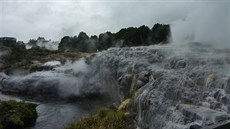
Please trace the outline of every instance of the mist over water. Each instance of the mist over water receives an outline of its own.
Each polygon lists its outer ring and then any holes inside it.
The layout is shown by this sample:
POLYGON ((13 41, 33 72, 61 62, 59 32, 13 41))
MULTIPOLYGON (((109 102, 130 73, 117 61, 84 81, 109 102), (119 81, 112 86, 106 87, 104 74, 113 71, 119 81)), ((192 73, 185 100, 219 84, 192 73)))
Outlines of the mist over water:
POLYGON ((229 32, 230 28, 229 23, 230 25, 229 16, 229 1, 221 1, 217 2, 213 1, 214 2, 201 2, 200 6, 199 6, 189 13, 185 19, 181 19, 176 21, 171 24, 172 40, 174 44, 178 44, 180 45, 185 43, 186 42, 199 42, 206 45, 210 45, 216 48, 230 48, 229 32))
POLYGON ((48 71, 43 71, 31 73, 27 75, 15 76, 6 76, 8 77, 3 76, 4 79, 2 83, 1 88, 7 92, 19 91, 20 94, 32 96, 49 96, 53 97, 54 96, 60 98, 66 99, 73 98, 81 98, 94 96, 95 99, 106 96, 107 100, 111 99, 113 100, 117 99, 117 86, 116 79, 114 75, 109 68, 105 67, 104 66, 103 62, 98 62, 99 59, 91 60, 91 63, 87 63, 86 58, 81 59, 73 62, 67 62, 63 65, 57 65, 55 69, 48 71))

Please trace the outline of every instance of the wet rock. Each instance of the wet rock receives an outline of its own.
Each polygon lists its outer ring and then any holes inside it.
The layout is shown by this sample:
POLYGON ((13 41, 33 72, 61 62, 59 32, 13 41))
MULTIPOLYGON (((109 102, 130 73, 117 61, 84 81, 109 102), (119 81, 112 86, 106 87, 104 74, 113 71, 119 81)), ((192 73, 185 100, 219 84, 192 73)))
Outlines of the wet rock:
MULTIPOLYGON (((193 121, 195 121, 203 126, 219 122, 212 118, 219 115, 222 116, 227 113, 224 108, 229 105, 228 96, 221 93, 216 93, 215 98, 214 95, 217 89, 223 89, 229 85, 230 88, 230 82, 226 82, 227 80, 224 72, 226 67, 222 67, 222 62, 217 66, 214 62, 216 61, 216 57, 212 56, 208 56, 211 49, 202 48, 201 51, 193 51, 186 53, 181 52, 179 48, 175 49, 156 47, 149 46, 149 47, 126 48, 117 50, 109 51, 106 52, 107 56, 103 56, 103 60, 100 62, 110 61, 106 63, 113 63, 116 59, 117 67, 118 77, 122 76, 118 83, 124 86, 131 82, 132 78, 128 81, 124 81, 126 77, 125 76, 127 68, 130 64, 136 66, 133 72, 138 75, 136 83, 137 89, 134 99, 134 107, 137 113, 136 120, 140 128, 157 129, 171 129, 170 124, 176 129, 187 129, 192 125, 194 125, 193 121), (187 108, 181 112, 178 107, 174 109, 172 115, 167 115, 170 107, 182 104, 180 103, 186 103, 196 107, 195 109, 187 108), (175 56, 173 52, 177 53, 175 56), (148 76, 148 70, 150 74, 148 76), (211 106, 214 109, 210 109, 211 106)), ((218 61, 223 62, 224 58, 220 55, 218 61)), ((126 91, 130 92, 129 88, 126 91)))
POLYGON ((119 83, 119 85, 124 86, 122 85, 127 85, 131 84, 132 78, 132 74, 126 74, 122 76, 121 76, 118 81, 119 83))
MULTIPOLYGON (((175 102, 181 99, 181 92, 182 92, 179 88, 177 91, 177 87, 170 87, 167 89, 165 89, 165 92, 164 97, 168 99, 173 101, 174 102, 175 102)), ((189 99, 183 99, 183 101, 189 102, 187 100, 189 99)), ((190 103, 190 100, 189 101, 190 103)))
POLYGON ((145 85, 145 84, 149 82, 150 79, 154 80, 153 79, 153 78, 150 73, 151 72, 145 71, 143 71, 137 74, 136 88, 138 89, 145 85))
POLYGON ((186 61, 182 59, 173 59, 170 63, 170 67, 174 69, 176 69, 185 68, 187 65, 186 61))
POLYGON ((230 115, 223 112, 216 111, 208 108, 198 106, 182 104, 179 106, 179 110, 183 113, 183 115, 190 119, 192 122, 198 120, 199 120, 203 121, 202 126, 212 125, 217 123, 221 121, 225 121, 230 119, 230 115))
POLYGON ((205 100, 210 103, 215 103, 216 101, 214 97, 209 97, 211 96, 207 97, 206 96, 205 100))
POLYGON ((197 125, 191 125, 189 129, 201 129, 202 127, 203 126, 197 125))
POLYGON ((186 61, 182 60, 181 60, 177 61, 177 62, 175 66, 175 68, 179 69, 180 68, 185 68, 187 64, 186 65, 186 61))
POLYGON ((227 103, 228 99, 226 95, 225 90, 221 89, 217 91, 216 91, 213 96, 218 102, 227 103))
POLYGON ((141 82, 148 83, 149 81, 149 77, 151 74, 147 71, 143 71, 139 73, 138 76, 138 80, 143 81, 141 82))
POLYGON ((187 121, 184 123, 194 122, 196 120, 202 120, 202 118, 201 114, 197 113, 199 112, 196 112, 200 110, 198 108, 200 107, 196 107, 191 105, 181 104, 179 107, 179 109, 186 118, 187 116, 187 121))
POLYGON ((210 103, 206 102, 202 102, 201 105, 202 106, 208 108, 210 108, 210 103))
POLYGON ((210 76, 209 74, 206 80, 205 86, 208 87, 212 84, 210 83, 213 83, 215 81, 215 77, 214 74, 210 74, 210 76))
POLYGON ((228 114, 224 114, 222 115, 216 116, 215 119, 216 124, 217 123, 229 120, 230 118, 230 116, 228 114))
POLYGON ((222 103, 217 102, 210 107, 213 109, 221 109, 222 105, 222 103))
POLYGON ((227 82, 226 89, 227 93, 230 93, 230 77, 229 77, 226 82, 227 82))
POLYGON ((4 72, 0 72, 0 81, 4 80, 5 79, 8 77, 4 72))
POLYGON ((122 76, 121 76, 118 81, 119 86, 119 90, 121 94, 121 96, 123 100, 129 97, 130 93, 131 84, 132 84, 133 75, 131 74, 126 74, 122 76))
POLYGON ((138 89, 145 85, 145 83, 143 81, 139 80, 138 79, 136 85, 137 89, 138 89))

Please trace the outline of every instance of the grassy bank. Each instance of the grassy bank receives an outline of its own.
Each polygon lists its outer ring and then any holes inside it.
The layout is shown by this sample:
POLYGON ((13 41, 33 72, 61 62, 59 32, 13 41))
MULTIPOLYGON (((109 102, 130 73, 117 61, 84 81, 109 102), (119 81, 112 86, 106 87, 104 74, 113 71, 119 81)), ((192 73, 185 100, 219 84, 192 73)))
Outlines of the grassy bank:
POLYGON ((37 105, 29 103, 22 102, 18 102, 11 100, 9 101, 1 101, 0 104, 0 129, 21 129, 21 128, 30 126, 34 125, 35 122, 37 118, 37 114, 36 109, 35 109, 37 105))
POLYGON ((124 112, 111 109, 101 109, 94 115, 89 116, 85 118, 84 118, 78 122, 76 122, 72 123, 65 128, 66 129, 130 129, 128 122, 126 119, 124 112))

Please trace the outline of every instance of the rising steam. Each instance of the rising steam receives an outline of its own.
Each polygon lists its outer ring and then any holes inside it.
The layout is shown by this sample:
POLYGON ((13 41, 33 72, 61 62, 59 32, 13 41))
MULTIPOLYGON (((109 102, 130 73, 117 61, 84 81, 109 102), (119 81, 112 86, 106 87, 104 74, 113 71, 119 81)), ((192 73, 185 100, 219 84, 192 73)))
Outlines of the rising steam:
POLYGON ((116 99, 112 97, 114 97, 116 93, 116 79, 112 74, 110 70, 109 70, 101 64, 91 62, 91 64, 87 64, 85 58, 83 58, 74 62, 68 62, 62 66, 58 66, 55 70, 51 71, 45 71, 32 73, 28 75, 24 76, 19 76, 9 77, 3 78, 5 79, 2 83, 2 91, 8 92, 19 91, 19 93, 31 95, 51 95, 58 96, 62 98, 77 97, 99 96, 103 96, 105 95, 112 99, 116 99))
POLYGON ((213 2, 215 1, 211 2, 204 2, 194 10, 190 13, 189 13, 185 19, 181 19, 175 22, 171 25, 171 27, 173 42, 177 43, 192 42, 200 42, 209 45, 211 45, 217 48, 230 48, 229 35, 230 30, 229 21, 229 2, 225 1, 213 2))

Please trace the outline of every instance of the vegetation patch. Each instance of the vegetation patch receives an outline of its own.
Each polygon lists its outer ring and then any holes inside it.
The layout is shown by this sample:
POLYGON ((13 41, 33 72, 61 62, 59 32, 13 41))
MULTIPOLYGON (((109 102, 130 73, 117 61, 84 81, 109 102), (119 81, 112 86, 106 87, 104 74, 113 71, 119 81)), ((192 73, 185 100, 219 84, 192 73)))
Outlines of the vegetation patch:
POLYGON ((66 61, 67 60, 76 60, 80 58, 85 57, 90 55, 90 53, 76 52, 75 52, 53 51, 38 47, 33 47, 30 49, 26 49, 24 44, 20 44, 12 41, 11 40, 1 41, 0 39, 0 64, 2 64, 0 67, 0 71, 4 71, 6 74, 10 75, 11 72, 16 70, 20 70, 25 71, 25 73, 38 71, 47 70, 47 68, 37 64, 34 64, 34 60, 42 64, 48 61, 53 60, 61 61, 62 63, 66 61))
POLYGON ((0 129, 21 129, 21 128, 30 126, 34 125, 35 121, 36 121, 37 117, 36 107, 37 105, 29 103, 21 102, 17 102, 13 100, 8 100, 10 101, 4 101, 0 102, 0 129))
POLYGON ((124 112, 118 111, 111 109, 102 109, 98 111, 96 115, 92 115, 85 118, 84 118, 78 122, 76 122, 72 123, 65 128, 66 129, 130 129, 128 122, 125 116, 124 112))
POLYGON ((66 59, 70 60, 74 60, 84 57, 91 55, 92 53, 75 52, 62 52, 58 51, 58 53, 51 54, 46 56, 44 59, 45 61, 56 60, 62 61, 64 60, 68 60, 66 59))

